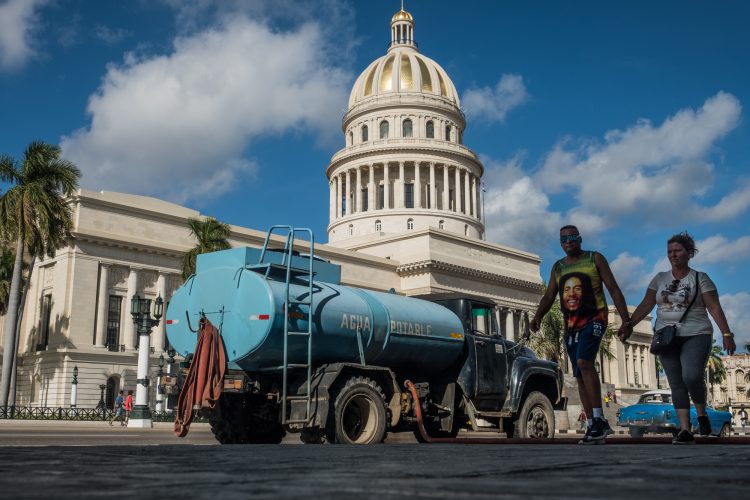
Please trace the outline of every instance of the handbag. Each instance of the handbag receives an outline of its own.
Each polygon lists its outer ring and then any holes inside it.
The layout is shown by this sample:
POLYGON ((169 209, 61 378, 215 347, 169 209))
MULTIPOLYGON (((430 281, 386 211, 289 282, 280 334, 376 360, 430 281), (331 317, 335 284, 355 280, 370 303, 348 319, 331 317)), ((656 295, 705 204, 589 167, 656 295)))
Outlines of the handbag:
POLYGON ((692 306, 700 292, 700 273, 696 273, 696 292, 689 305, 677 323, 665 326, 655 331, 653 337, 650 349, 650 353, 657 355, 663 353, 674 345, 677 334, 678 325, 682 322, 692 306))

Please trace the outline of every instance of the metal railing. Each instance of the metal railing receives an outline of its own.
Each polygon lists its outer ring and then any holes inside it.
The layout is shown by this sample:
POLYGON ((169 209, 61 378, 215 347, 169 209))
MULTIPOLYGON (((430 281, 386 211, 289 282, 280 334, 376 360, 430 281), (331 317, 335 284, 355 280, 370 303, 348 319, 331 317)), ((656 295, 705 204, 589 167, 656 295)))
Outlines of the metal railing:
MULTIPOLYGON (((23 407, 10 406, 6 407, 0 407, 0 419, 29 420, 68 421, 107 421, 111 419, 114 413, 113 409, 93 408, 45 407, 23 407)), ((154 422, 174 422, 175 414, 171 411, 151 411, 151 420, 154 422)), ((205 422, 207 421, 200 410, 195 410, 195 417, 193 422, 205 422)))

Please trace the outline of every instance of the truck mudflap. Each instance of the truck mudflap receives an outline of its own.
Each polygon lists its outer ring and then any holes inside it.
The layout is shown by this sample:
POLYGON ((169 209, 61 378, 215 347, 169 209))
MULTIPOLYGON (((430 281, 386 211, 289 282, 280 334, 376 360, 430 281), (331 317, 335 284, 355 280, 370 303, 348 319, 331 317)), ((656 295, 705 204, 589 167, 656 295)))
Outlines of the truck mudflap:
MULTIPOLYGON (((289 429, 297 429, 305 427, 317 427, 321 429, 325 428, 328 420, 331 401, 331 392, 339 381, 352 376, 365 376, 376 381, 384 392, 390 419, 389 424, 391 428, 398 424, 401 414, 401 392, 393 372, 388 368, 376 366, 364 366, 353 363, 333 363, 320 366, 313 374, 311 382, 311 402, 310 421, 306 424, 292 424, 289 429)), ((307 400, 290 400, 290 420, 304 419, 306 415, 307 400)), ((303 379, 292 385, 297 395, 304 396, 306 380, 303 379)))

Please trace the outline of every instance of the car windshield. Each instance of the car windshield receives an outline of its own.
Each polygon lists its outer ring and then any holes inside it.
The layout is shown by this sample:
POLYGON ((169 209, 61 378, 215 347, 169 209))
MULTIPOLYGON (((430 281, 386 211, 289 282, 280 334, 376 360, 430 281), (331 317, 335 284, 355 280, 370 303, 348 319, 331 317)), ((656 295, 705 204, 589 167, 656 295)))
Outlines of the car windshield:
POLYGON ((671 394, 645 394, 641 396, 638 402, 639 404, 650 403, 667 403, 667 404, 671 403, 671 394))

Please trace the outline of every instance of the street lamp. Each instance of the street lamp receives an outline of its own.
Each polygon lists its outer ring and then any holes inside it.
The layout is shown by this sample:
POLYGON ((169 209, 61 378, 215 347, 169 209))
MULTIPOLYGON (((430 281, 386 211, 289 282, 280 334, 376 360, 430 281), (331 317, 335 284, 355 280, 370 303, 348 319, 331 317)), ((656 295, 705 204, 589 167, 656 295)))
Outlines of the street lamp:
MULTIPOLYGON (((170 346, 167 352, 168 357, 167 364, 168 364, 167 369, 167 375, 171 375, 172 370, 172 366, 175 362, 176 350, 170 346)), ((169 395, 167 395, 165 402, 165 411, 169 411, 169 395)))
POLYGON ((78 367, 74 365, 73 371, 73 375, 71 391, 71 398, 70 407, 74 409, 76 408, 77 395, 77 391, 78 379, 77 381, 78 373, 78 367))
POLYGON ((102 420, 106 420, 106 406, 104 400, 104 391, 107 387, 106 384, 100 384, 99 387, 101 392, 100 395, 100 400, 97 405, 97 409, 100 409, 102 412, 102 420))
POLYGON ((163 354, 159 355, 159 363, 158 361, 159 368, 157 374, 157 383, 156 406, 156 412, 163 412, 163 399, 164 401, 163 387, 161 383, 161 379, 163 375, 163 369, 165 362, 163 354))
POLYGON ((148 387, 149 383, 148 372, 150 345, 149 347, 151 329, 158 325, 163 312, 163 301, 160 295, 154 302, 153 319, 151 315, 151 299, 141 298, 137 293, 132 297, 131 306, 131 313, 139 335, 136 398, 135 405, 130 415, 127 427, 152 427, 151 411, 148 406, 148 387))

